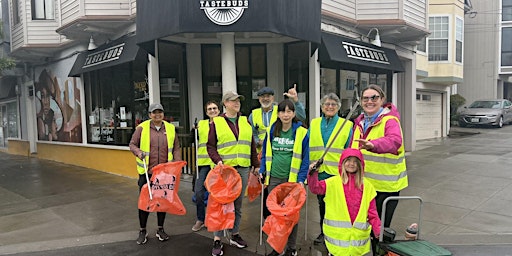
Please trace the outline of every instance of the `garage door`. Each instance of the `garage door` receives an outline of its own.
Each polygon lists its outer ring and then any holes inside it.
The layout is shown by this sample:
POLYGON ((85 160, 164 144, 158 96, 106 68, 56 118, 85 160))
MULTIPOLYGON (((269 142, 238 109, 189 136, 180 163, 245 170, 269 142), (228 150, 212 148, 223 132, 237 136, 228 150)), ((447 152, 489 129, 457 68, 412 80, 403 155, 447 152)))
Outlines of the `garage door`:
POLYGON ((440 93, 427 92, 417 91, 416 98, 416 108, 417 112, 416 123, 416 140, 426 139, 437 138, 442 136, 442 94, 440 93))

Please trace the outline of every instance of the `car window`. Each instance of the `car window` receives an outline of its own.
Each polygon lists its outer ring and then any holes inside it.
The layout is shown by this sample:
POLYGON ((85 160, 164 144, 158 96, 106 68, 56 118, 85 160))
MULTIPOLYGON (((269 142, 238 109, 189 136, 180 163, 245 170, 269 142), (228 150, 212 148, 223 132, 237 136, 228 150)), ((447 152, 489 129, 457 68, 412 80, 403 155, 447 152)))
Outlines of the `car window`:
POLYGON ((501 102, 499 101, 495 101, 493 102, 492 103, 492 104, 491 108, 495 109, 499 109, 503 108, 501 106, 501 102))
POLYGON ((512 104, 511 102, 507 100, 507 101, 504 102, 504 107, 510 107, 512 104))

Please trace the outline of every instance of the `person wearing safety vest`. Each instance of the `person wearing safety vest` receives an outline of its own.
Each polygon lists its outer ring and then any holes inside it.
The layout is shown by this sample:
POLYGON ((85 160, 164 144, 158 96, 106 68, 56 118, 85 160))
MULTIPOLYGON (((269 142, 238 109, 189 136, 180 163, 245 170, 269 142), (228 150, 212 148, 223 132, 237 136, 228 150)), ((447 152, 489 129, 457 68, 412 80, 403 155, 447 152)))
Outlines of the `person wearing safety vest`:
MULTIPOLYGON (((260 176, 262 180, 265 175, 265 184, 270 192, 279 185, 286 182, 297 182, 303 185, 306 178, 309 165, 309 139, 308 130, 302 126, 302 124, 295 116, 295 108, 294 104, 291 100, 285 99, 277 105, 278 119, 267 132, 264 141, 261 161, 260 176)), ((284 255, 297 255, 296 243, 298 224, 294 226, 292 231, 288 238, 287 247, 284 255)), ((269 255, 277 256, 283 253, 274 250, 269 255)))
MULTIPOLYGON (((340 129, 345 119, 338 116, 338 112, 341 107, 341 102, 338 96, 334 93, 330 93, 321 98, 321 103, 322 117, 313 119, 309 127, 310 135, 310 169, 314 166, 320 158, 329 144, 334 141, 331 147, 324 157, 323 162, 319 168, 319 179, 323 180, 333 176, 338 175, 337 165, 343 150, 349 146, 351 139, 353 123, 348 119, 335 140, 334 137, 340 129)), ((322 226, 325 210, 324 195, 318 193, 317 197, 319 205, 320 224, 321 232, 314 241, 316 245, 324 243, 323 224, 322 226)))
MULTIPOLYGON (((139 188, 139 192, 144 184, 149 183, 145 175, 146 170, 145 165, 146 163, 149 178, 151 178, 152 172, 152 168, 159 164, 168 162, 181 160, 181 149, 174 125, 163 120, 164 116, 164 110, 162 105, 158 103, 154 103, 149 106, 148 110, 150 119, 145 121, 138 125, 130 141, 129 146, 131 151, 136 157, 137 169, 139 176, 138 182, 139 188)), ((140 229, 137 244, 145 244, 147 241, 147 235, 146 224, 150 213, 139 209, 139 215, 140 229)), ((158 229, 156 235, 160 241, 165 241, 170 238, 165 232, 163 227, 166 214, 165 212, 157 212, 158 229)))
POLYGON ((194 192, 196 203, 196 210, 197 218, 196 223, 192 226, 192 231, 196 232, 200 230, 204 227, 205 215, 205 208, 204 197, 206 190, 204 183, 207 175, 211 169, 215 164, 211 160, 208 154, 206 147, 210 125, 213 121, 213 118, 218 116, 220 112, 220 105, 215 101, 209 101, 205 104, 204 109, 209 119, 202 120, 193 128, 197 129, 198 139, 198 148, 196 153, 198 169, 198 177, 194 185, 194 192))
MULTIPOLYGON (((259 172, 259 163, 257 157, 256 145, 253 138, 252 129, 247 117, 240 114, 241 102, 245 97, 234 92, 230 91, 224 94, 222 98, 222 104, 224 105, 226 112, 220 116, 214 118, 210 126, 210 130, 208 135, 207 150, 208 154, 215 165, 228 165, 234 167, 240 175, 242 183, 242 191, 246 190, 249 172, 252 166, 255 172, 259 172)), ((239 248, 243 248, 247 247, 247 243, 242 238, 239 233, 239 227, 241 219, 241 211, 244 194, 243 191, 238 198, 234 201, 235 215, 234 227, 230 231, 231 235, 230 240, 230 244, 239 248)), ((221 239, 224 233, 221 230, 214 232, 214 242, 212 250, 212 255, 223 255, 221 239)))
POLYGON ((323 229, 325 237, 325 243, 330 255, 341 256, 359 256, 364 255, 370 251, 371 230, 377 237, 380 233, 381 222, 377 213, 375 200, 376 192, 371 183, 364 179, 365 162, 361 151, 349 148, 344 150, 338 163, 339 174, 323 180, 318 180, 318 172, 312 173, 308 178, 308 185, 313 193, 318 194, 325 194, 325 199, 326 211, 323 225, 323 229))
MULTIPOLYGON (((382 89, 377 85, 370 84, 366 89, 362 90, 361 97, 363 112, 355 121, 354 134, 351 147, 360 149, 365 158, 366 164, 365 177, 375 188, 377 192, 376 201, 378 213, 381 214, 383 201, 390 196, 399 196, 400 191, 408 186, 408 180, 402 131, 400 123, 400 116, 396 106, 390 103, 385 104, 386 98, 382 89)), ((395 210, 399 201, 394 200, 388 202, 386 208, 386 215, 384 220, 384 227, 389 227, 395 210)), ((371 246, 376 247, 375 241, 371 246)))
MULTIPOLYGON (((268 128, 277 120, 277 105, 274 101, 274 90, 269 87, 262 87, 257 93, 258 99, 261 107, 253 110, 249 116, 249 122, 251 123, 253 131, 253 136, 257 146, 258 153, 261 154, 262 147, 264 138, 268 128)), ((306 114, 304 105, 299 101, 296 87, 298 85, 294 84, 295 85, 282 95, 286 98, 288 98, 294 102, 295 110, 297 118, 303 122, 306 120, 306 114)), ((263 192, 264 208, 263 215, 265 219, 270 213, 266 206, 266 201, 269 192, 266 187, 263 192)))

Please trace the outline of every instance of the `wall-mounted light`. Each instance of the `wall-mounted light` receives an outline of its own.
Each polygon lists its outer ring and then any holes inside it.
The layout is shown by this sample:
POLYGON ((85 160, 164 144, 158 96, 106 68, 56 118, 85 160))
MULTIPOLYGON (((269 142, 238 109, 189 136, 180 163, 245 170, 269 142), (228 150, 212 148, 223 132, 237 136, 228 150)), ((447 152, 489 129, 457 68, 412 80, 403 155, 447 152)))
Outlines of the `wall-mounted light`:
POLYGON ((373 28, 368 32, 367 37, 368 38, 370 43, 376 46, 381 47, 381 42, 380 38, 379 31, 377 28, 373 28), (375 35, 374 35, 373 39, 371 39, 370 34, 374 31, 375 31, 375 35))
POLYGON ((88 50, 93 50, 97 48, 97 47, 92 36, 93 35, 91 35, 88 47, 88 50))

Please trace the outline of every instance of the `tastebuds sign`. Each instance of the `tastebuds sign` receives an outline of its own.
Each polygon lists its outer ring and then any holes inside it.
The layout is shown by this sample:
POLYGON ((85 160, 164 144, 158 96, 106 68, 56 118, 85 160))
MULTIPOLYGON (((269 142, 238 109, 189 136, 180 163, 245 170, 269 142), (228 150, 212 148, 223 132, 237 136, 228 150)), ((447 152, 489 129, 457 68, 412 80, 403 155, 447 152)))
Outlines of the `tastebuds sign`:
POLYGON ((368 61, 376 62, 378 63, 389 64, 389 60, 385 52, 381 50, 376 49, 360 45, 347 42, 342 42, 342 46, 346 51, 347 56, 350 58, 358 59, 368 61))
POLYGON ((249 7, 249 0, 213 0, 209 1, 205 0, 206 1, 199 1, 200 5, 200 9, 204 10, 207 17, 214 23, 218 25, 230 25, 236 22, 243 15, 244 9, 249 7))

